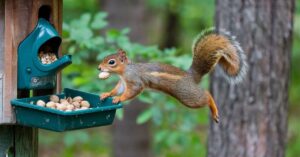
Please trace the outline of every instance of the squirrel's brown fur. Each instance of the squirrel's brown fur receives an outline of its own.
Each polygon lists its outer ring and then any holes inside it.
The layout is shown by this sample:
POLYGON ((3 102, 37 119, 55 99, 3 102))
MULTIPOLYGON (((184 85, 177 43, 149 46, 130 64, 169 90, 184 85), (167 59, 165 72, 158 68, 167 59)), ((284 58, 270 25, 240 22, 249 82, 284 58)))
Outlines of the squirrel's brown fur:
POLYGON ((221 65, 225 73, 230 77, 239 77, 240 74, 246 66, 241 49, 232 38, 229 38, 228 34, 223 35, 212 30, 213 31, 202 33, 196 40, 193 46, 193 62, 190 69, 186 72, 176 67, 170 65, 158 63, 131 63, 127 57, 125 51, 121 50, 114 54, 105 57, 98 67, 100 71, 115 73, 120 76, 120 80, 116 87, 111 92, 101 94, 101 100, 109 96, 114 96, 113 102, 115 103, 133 98, 143 91, 144 88, 152 88, 166 93, 174 97, 187 107, 192 108, 198 108, 207 105, 210 107, 213 118, 217 123, 219 119, 217 107, 210 93, 209 92, 199 88, 197 84, 200 82, 202 76, 212 70, 217 63, 221 65), (121 96, 117 96, 115 95, 121 94, 121 96))

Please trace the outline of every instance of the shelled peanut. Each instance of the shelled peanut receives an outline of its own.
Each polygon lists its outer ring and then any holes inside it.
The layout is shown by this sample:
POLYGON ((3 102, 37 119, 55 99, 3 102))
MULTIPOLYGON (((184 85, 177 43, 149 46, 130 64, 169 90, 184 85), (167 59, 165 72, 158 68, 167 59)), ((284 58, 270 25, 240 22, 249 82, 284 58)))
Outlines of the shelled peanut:
POLYGON ((89 109, 90 107, 90 103, 82 98, 81 96, 77 96, 73 98, 69 97, 60 99, 59 97, 55 95, 51 95, 50 97, 50 101, 49 102, 45 102, 42 100, 38 100, 36 103, 37 106, 40 106, 55 109, 63 111, 71 111, 82 110, 89 109))

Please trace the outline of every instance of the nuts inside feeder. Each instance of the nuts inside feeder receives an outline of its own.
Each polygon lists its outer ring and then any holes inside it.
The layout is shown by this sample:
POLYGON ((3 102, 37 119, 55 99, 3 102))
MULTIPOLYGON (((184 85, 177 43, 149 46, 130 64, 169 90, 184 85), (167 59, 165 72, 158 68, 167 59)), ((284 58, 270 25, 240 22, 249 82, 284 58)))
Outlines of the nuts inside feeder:
POLYGON ((60 102, 59 101, 59 97, 55 95, 51 95, 50 97, 50 101, 52 101, 56 103, 60 102))
POLYGON ((89 102, 87 101, 82 101, 81 103, 81 107, 85 107, 89 108, 90 106, 89 102))
POLYGON ((43 101, 41 100, 38 100, 37 103, 38 107, 39 106, 45 107, 46 105, 47 104, 43 101))
POLYGON ((50 64, 56 61, 57 59, 56 53, 52 50, 50 46, 45 45, 45 46, 42 47, 39 53, 39 58, 43 65, 44 64, 50 64))

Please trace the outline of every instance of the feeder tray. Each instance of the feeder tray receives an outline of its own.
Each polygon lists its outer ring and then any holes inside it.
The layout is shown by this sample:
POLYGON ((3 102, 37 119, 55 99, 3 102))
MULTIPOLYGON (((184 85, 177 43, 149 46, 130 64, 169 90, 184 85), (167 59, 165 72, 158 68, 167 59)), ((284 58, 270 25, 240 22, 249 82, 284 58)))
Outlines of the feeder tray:
POLYGON ((84 110, 80 110, 67 112, 49 108, 38 106, 34 104, 30 104, 30 102, 36 103, 38 99, 48 102, 50 98, 50 95, 46 96, 41 96, 28 98, 16 99, 11 100, 11 105, 15 108, 16 118, 17 123, 22 125, 60 132, 65 131, 92 127, 108 125, 112 124, 115 116, 116 109, 123 107, 121 104, 113 104, 110 97, 102 101, 100 99, 98 95, 88 93, 66 88, 62 94, 57 94, 59 98, 81 96, 83 99, 88 101, 92 106, 88 109, 84 110))

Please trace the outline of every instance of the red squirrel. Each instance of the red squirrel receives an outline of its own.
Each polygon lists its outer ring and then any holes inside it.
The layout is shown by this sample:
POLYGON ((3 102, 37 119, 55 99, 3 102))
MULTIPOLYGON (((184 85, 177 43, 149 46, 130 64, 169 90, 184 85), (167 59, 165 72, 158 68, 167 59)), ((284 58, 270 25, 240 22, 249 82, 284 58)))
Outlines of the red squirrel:
POLYGON ((235 84, 241 81, 245 75, 247 69, 247 65, 244 53, 239 44, 234 37, 224 30, 218 31, 214 29, 209 29, 199 34, 194 41, 192 46, 193 56, 193 60, 189 70, 185 71, 171 65, 159 63, 133 63, 128 59, 124 50, 119 49, 117 53, 106 56, 97 68, 100 70, 99 78, 105 79, 109 77, 110 73, 114 73, 120 76, 120 80, 112 91, 101 94, 100 98, 104 99, 110 96, 114 96, 113 103, 116 103, 132 99, 139 94, 146 88, 156 89, 174 97, 184 105, 190 108, 199 108, 208 105, 211 111, 212 117, 215 122, 219 122, 218 108, 212 96, 209 91, 201 89, 197 85, 203 76, 213 70, 218 63, 222 67, 224 75, 230 83, 235 84))

